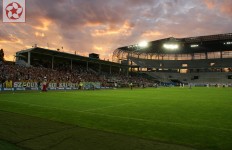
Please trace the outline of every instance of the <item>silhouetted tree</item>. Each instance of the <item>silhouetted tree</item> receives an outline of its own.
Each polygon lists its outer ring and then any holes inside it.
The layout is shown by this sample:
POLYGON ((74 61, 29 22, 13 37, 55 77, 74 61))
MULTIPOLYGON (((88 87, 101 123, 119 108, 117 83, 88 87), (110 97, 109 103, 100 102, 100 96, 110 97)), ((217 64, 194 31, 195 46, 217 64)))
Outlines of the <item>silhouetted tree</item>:
POLYGON ((0 61, 4 61, 4 52, 2 48, 0 51, 0 61))

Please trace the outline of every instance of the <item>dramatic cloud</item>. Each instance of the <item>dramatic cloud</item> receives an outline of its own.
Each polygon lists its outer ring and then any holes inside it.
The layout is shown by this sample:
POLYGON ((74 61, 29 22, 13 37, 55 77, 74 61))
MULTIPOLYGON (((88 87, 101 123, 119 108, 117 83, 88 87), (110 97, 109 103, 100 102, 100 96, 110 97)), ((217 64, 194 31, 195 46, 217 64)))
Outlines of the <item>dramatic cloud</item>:
POLYGON ((214 0, 205 0, 205 3, 209 9, 211 9, 215 8, 216 4, 216 1, 214 0))
POLYGON ((133 29, 134 25, 129 23, 126 20, 126 22, 122 24, 124 25, 114 25, 110 24, 112 25, 103 26, 103 29, 96 29, 92 32, 92 36, 99 36, 114 35, 119 35, 119 34, 123 36, 127 36, 131 34, 131 32, 133 29))
POLYGON ((220 10, 222 12, 226 15, 230 15, 228 16, 232 17, 232 1, 231 0, 227 0, 221 5, 220 10))
MULTIPOLYGON (((0 23, 0 48, 4 48, 7 59, 12 60, 15 52, 23 49, 30 48, 35 44, 39 46, 54 49, 64 47, 64 52, 75 53, 82 55, 87 55, 92 52, 99 53, 102 59, 110 59, 114 49, 118 47, 137 43, 142 40, 155 40, 170 37, 184 37, 205 35, 227 33, 232 32, 232 0, 226 0, 152 0, 75 0, 26 0, 27 9, 26 16, 26 23, 0 23)), ((1 13, 0 19, 3 18, 1 13)), ((0 7, 2 7, 1 2, 0 7)))

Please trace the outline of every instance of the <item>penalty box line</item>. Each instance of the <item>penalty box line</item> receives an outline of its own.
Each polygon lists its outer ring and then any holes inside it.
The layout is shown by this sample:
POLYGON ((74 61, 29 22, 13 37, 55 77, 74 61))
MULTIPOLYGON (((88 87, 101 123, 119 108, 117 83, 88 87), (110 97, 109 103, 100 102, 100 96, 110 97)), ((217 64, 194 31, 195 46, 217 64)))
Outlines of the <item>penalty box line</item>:
MULTIPOLYGON (((112 118, 116 118, 130 120, 141 121, 155 123, 165 124, 176 125, 182 126, 195 127, 201 127, 211 129, 221 130, 224 131, 228 131, 232 132, 232 129, 225 128, 221 128, 206 126, 197 125, 189 124, 180 123, 165 121, 155 120, 143 119, 139 118, 127 117, 112 115, 103 114, 92 112, 88 112, 91 111, 101 109, 110 108, 110 107, 112 108, 113 106, 103 107, 101 108, 91 109, 80 111, 67 109, 55 107, 44 106, 42 105, 32 104, 19 102, 3 100, 0 100, 0 102, 8 102, 13 103, 26 105, 34 107, 33 106, 37 107, 46 108, 47 108, 59 110, 63 110, 65 111, 72 112, 85 113, 95 115, 104 116, 112 118)), ((126 103, 124 104, 119 105, 121 106, 131 104, 135 104, 133 103, 126 103)), ((118 106, 114 106, 115 107, 117 107, 118 106)))

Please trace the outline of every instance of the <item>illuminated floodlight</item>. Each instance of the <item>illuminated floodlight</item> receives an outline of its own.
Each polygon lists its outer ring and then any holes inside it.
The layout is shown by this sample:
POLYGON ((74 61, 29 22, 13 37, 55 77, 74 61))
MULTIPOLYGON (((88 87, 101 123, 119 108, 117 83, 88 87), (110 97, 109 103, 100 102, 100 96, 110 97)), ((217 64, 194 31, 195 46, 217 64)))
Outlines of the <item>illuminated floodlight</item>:
POLYGON ((162 46, 166 49, 173 50, 179 49, 179 45, 177 44, 165 44, 162 46))
POLYGON ((198 47, 200 46, 198 44, 194 44, 189 47, 193 48, 198 47))
POLYGON ((232 43, 232 42, 225 42, 224 45, 231 45, 232 43))
POLYGON ((148 46, 148 42, 147 41, 143 41, 139 43, 138 46, 142 48, 144 48, 148 46))

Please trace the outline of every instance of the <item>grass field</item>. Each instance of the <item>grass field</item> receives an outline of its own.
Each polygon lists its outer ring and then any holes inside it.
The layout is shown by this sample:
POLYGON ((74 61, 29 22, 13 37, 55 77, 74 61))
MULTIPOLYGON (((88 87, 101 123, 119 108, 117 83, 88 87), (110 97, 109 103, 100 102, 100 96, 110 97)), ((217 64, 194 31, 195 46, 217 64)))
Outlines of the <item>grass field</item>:
POLYGON ((150 88, 148 89, 135 89, 131 90, 127 89, 84 91, 60 92, 52 92, 42 93, 38 92, 28 93, 0 93, 0 149, 19 149, 23 148, 30 149, 64 149, 70 146, 68 149, 109 149, 173 149, 188 150, 193 149, 232 150, 232 88, 195 88, 191 89, 185 88, 160 88, 156 89, 150 88))

